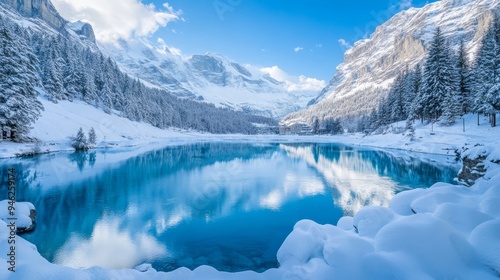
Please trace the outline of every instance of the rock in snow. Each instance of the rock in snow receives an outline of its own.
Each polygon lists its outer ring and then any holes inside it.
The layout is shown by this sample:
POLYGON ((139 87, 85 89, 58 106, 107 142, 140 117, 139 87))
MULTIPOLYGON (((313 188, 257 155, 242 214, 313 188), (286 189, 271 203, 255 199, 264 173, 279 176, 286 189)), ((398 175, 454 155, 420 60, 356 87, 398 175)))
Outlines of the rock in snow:
POLYGON ((14 216, 9 215, 9 211, 8 210, 10 205, 8 200, 2 200, 0 203, 0 219, 9 224, 9 218, 15 218, 17 229, 27 229, 32 228, 33 223, 32 214, 35 209, 32 203, 26 202, 14 202, 14 216))

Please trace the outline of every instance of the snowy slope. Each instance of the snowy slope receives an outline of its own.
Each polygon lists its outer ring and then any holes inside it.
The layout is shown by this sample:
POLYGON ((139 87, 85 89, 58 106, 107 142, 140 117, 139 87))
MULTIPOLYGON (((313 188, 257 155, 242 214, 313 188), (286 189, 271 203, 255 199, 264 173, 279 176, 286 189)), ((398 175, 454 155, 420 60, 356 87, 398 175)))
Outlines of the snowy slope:
POLYGON ((209 53, 205 54, 197 54, 186 57, 172 50, 163 43, 159 46, 154 46, 146 39, 130 39, 126 41, 122 40, 117 44, 99 43, 100 48, 117 62, 121 69, 133 77, 137 77, 150 86, 164 89, 178 96, 209 102, 217 105, 238 110, 242 110, 270 117, 279 118, 291 112, 304 108, 308 101, 317 95, 317 90, 288 89, 286 83, 272 78, 269 74, 252 67, 247 67, 230 60, 218 54, 209 53))
POLYGON ((392 133, 391 130, 397 131, 406 126, 405 122, 391 124, 385 133, 366 136, 361 133, 335 136, 338 141, 355 145, 402 150, 422 153, 455 155, 455 150, 462 151, 464 147, 470 148, 476 145, 482 145, 496 147, 500 147, 500 127, 491 127, 488 122, 488 117, 481 116, 479 127, 477 124, 477 115, 469 114, 465 116, 465 133, 463 130, 463 119, 458 119, 454 125, 450 126, 415 123, 415 141, 410 141, 409 137, 402 133, 392 133))
MULTIPOLYGON (((126 118, 120 117, 114 114, 107 114, 101 110, 96 108, 81 101, 61 101, 56 104, 39 96, 39 100, 45 108, 40 117, 33 126, 29 136, 38 139, 41 144, 40 150, 54 152, 68 150, 74 150, 71 146, 70 137, 75 136, 80 126, 86 134, 91 128, 94 128, 97 136, 97 148, 120 148, 126 146, 137 146, 150 145, 154 143, 175 143, 179 138, 183 138, 183 142, 190 141, 194 141, 204 134, 177 129, 160 129, 146 123, 141 123, 132 121, 126 118)), ((0 158, 12 157, 19 153, 27 152, 34 149, 35 143, 14 143, 7 141, 2 141, 0 144, 0 158)))
POLYGON ((307 122, 311 123, 314 116, 321 118, 325 116, 340 117, 370 113, 377 105, 380 99, 387 94, 387 90, 394 80, 396 76, 407 68, 412 69, 425 58, 426 50, 437 27, 441 27, 443 34, 456 50, 462 39, 466 44, 466 48, 474 55, 482 37, 494 16, 492 10, 500 6, 500 2, 496 0, 443 0, 425 6, 421 8, 411 8, 396 15, 391 19, 377 28, 370 38, 359 41, 345 53, 344 62, 337 67, 335 76, 317 98, 313 99, 307 109, 290 114, 283 119, 283 123, 307 122))

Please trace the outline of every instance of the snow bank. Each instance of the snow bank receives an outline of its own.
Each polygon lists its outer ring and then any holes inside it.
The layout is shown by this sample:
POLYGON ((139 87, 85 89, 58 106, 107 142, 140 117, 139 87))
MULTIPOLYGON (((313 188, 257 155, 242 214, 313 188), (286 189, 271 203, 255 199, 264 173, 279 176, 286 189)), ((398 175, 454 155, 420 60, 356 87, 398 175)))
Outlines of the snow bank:
POLYGON ((9 211, 8 210, 10 205, 8 200, 2 200, 0 203, 0 219, 7 223, 11 222, 10 218, 14 218, 18 228, 27 228, 32 225, 32 221, 30 217, 30 210, 34 210, 35 208, 32 203, 26 202, 15 202, 13 206, 14 208, 14 216, 9 215, 9 211))
MULTIPOLYGON (((84 270, 73 269, 51 264, 37 253, 35 246, 20 237, 16 238, 16 273, 10 272, 6 261, 8 230, 5 222, 0 219, 0 279, 204 279, 372 279, 497 279, 500 272, 500 174, 500 165, 494 164, 500 157, 497 149, 490 149, 485 156, 492 162, 485 177, 480 179, 471 188, 439 183, 428 189, 419 189, 398 193, 388 207, 365 207, 353 216, 340 219, 337 226, 321 225, 309 220, 299 221, 276 254, 281 267, 260 273, 248 271, 237 273, 221 272, 207 266, 202 266, 192 271, 182 268, 169 272, 158 272, 149 264, 138 265, 135 269, 107 270, 96 267, 84 270)), ((0 216, 5 217, 5 202, 0 202, 0 216)), ((30 204, 18 204, 28 206, 19 213, 29 213, 30 204)))
MULTIPOLYGON (((483 179, 482 183, 489 187, 479 186, 467 187, 439 183, 428 189, 418 189, 402 192, 396 195, 388 208, 382 207, 365 207, 352 217, 345 217, 339 220, 337 227, 326 225, 319 225, 311 221, 300 221, 285 241, 279 251, 278 256, 281 268, 286 270, 289 276, 293 276, 297 279, 497 279, 500 268, 500 239, 498 235, 500 231, 500 176, 489 180, 483 179)), ((493 148, 483 155, 494 158, 496 154, 493 148)), ((491 165, 489 173, 500 169, 499 165, 491 165)))

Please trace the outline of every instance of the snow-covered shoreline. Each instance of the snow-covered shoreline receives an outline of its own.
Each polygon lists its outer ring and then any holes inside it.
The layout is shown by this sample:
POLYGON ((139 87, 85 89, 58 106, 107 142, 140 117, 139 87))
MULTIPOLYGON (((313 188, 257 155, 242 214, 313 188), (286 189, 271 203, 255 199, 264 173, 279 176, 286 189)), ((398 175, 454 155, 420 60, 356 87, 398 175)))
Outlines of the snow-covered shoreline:
MULTIPOLYGON (((400 133, 395 134, 391 133, 376 135, 365 136, 359 133, 342 135, 328 136, 268 135, 218 135, 175 129, 162 130, 145 123, 134 122, 113 114, 106 114, 101 110, 79 101, 71 102, 65 100, 55 104, 42 98, 38 98, 46 109, 35 124, 29 136, 40 140, 42 152, 74 151, 70 144, 69 137, 74 136, 81 126, 86 133, 91 128, 95 129, 97 136, 97 149, 108 148, 112 149, 128 147, 166 146, 187 144, 201 142, 293 143, 335 143, 383 149, 388 149, 427 154, 455 155, 455 150, 460 150, 477 145, 500 146, 500 127, 490 128, 483 116, 481 126, 477 126, 477 115, 466 115, 466 132, 462 132, 462 119, 458 120, 454 126, 427 125, 415 124, 416 141, 411 141, 404 135, 400 133)), ((14 143, 3 140, 0 144, 0 158, 9 158, 34 149, 35 143, 14 143)), ((394 127, 403 127, 405 123, 393 124, 394 127)))

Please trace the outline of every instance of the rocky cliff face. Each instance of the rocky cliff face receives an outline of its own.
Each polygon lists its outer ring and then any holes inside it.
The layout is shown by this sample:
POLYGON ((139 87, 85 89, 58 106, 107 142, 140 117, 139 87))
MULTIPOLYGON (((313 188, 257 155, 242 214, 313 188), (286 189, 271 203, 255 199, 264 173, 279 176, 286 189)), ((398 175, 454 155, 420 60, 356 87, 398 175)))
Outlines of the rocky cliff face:
POLYGON ((5 3, 16 9, 21 15, 28 17, 40 18, 46 22, 52 27, 58 30, 62 29, 66 24, 66 20, 63 19, 49 0, 0 0, 0 2, 5 3))
POLYGON ((290 114, 283 119, 283 123, 307 122, 311 123, 314 117, 342 117, 369 113, 376 107, 380 99, 387 94, 387 90, 397 75, 407 67, 411 69, 423 61, 434 32, 438 26, 442 29, 444 35, 456 50, 463 39, 467 48, 474 54, 493 17, 493 9, 500 7, 500 0, 444 0, 427 5, 422 8, 411 8, 396 15, 391 19, 377 28, 370 38, 359 41, 349 50, 345 54, 344 62, 337 67, 335 76, 321 94, 310 102, 308 109, 290 114))
POLYGON ((49 0, 0 0, 1 6, 6 8, 5 12, 9 13, 9 17, 15 18, 19 21, 27 20, 32 22, 31 28, 41 32, 50 32, 51 28, 60 33, 66 36, 75 37, 79 38, 84 45, 93 49, 97 50, 96 40, 92 26, 90 24, 81 22, 70 23, 61 16, 49 0))
POLYGON ((96 43, 96 39, 92 26, 88 23, 87 23, 79 21, 78 22, 72 23, 68 23, 66 26, 67 29, 71 30, 81 38, 79 39, 85 39, 95 44, 96 43))

